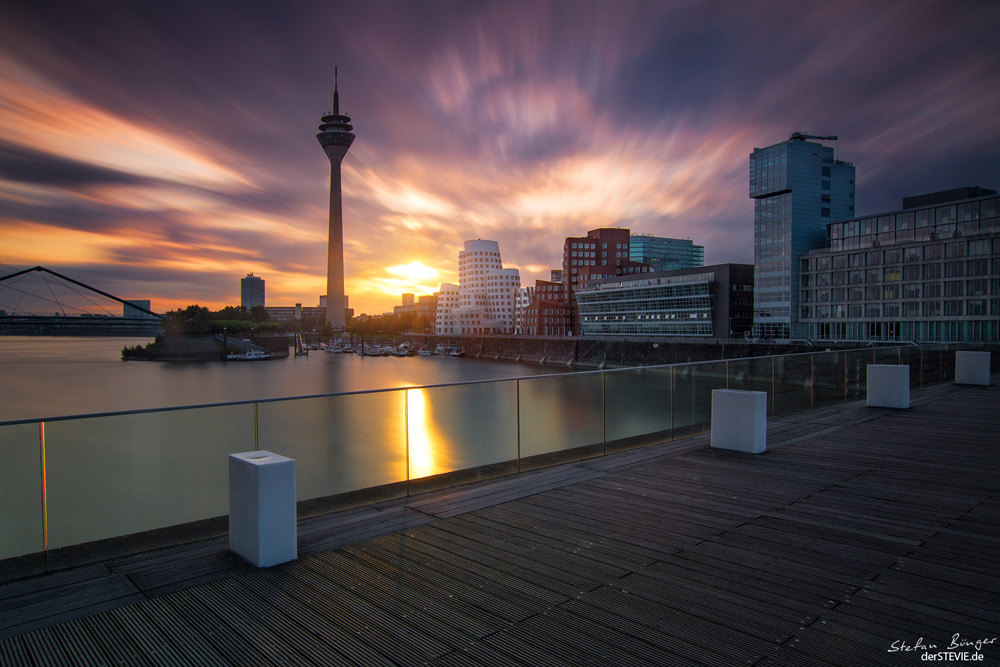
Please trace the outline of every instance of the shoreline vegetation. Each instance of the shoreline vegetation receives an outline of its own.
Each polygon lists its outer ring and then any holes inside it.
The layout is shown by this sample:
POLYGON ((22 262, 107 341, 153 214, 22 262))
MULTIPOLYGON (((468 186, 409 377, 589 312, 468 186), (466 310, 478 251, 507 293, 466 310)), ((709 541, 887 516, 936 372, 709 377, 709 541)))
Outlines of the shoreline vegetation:
MULTIPOLYGON (((211 361, 225 359, 222 342, 210 337, 174 337, 160 336, 155 341, 145 345, 125 346, 122 350, 122 360, 175 361, 211 361)), ((233 352, 236 348, 230 348, 233 352)))

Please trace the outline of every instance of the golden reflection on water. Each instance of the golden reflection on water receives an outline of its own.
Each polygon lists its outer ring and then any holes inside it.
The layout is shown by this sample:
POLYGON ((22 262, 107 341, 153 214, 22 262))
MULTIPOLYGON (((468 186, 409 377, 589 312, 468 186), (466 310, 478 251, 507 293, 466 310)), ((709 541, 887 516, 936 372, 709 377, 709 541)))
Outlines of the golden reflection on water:
POLYGON ((431 416, 427 390, 421 389, 407 389, 407 429, 409 456, 409 479, 425 477, 447 471, 445 467, 439 460, 442 444, 437 436, 431 416))

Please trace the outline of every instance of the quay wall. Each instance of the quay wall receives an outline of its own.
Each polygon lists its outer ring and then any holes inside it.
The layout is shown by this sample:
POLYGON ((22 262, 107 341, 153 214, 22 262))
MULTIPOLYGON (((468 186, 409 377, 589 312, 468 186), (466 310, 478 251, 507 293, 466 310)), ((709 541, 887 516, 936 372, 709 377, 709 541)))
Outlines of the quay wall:
POLYGON ((856 343, 844 344, 770 343, 735 341, 705 340, 650 341, 646 340, 605 340, 582 338, 531 338, 504 336, 462 336, 406 335, 406 339, 414 345, 425 345, 432 348, 439 344, 459 346, 468 357, 590 369, 618 368, 790 354, 821 351, 828 349, 854 349, 864 344, 856 343))

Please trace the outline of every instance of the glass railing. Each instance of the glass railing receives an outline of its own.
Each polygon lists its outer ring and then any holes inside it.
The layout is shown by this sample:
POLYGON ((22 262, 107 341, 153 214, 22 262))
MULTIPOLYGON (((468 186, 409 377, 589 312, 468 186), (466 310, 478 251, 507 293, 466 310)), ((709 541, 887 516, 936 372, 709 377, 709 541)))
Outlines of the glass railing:
POLYGON ((263 448, 296 460, 298 501, 357 495, 360 500, 386 499, 707 432, 711 424, 711 390, 727 388, 768 392, 768 416, 779 417, 812 408, 865 398, 868 364, 908 364, 913 388, 953 380, 956 349, 992 349, 993 372, 1000 370, 1000 346, 938 345, 813 352, 791 355, 575 373, 180 408, 0 423, 0 559, 76 545, 221 516, 228 513, 228 454, 263 448))

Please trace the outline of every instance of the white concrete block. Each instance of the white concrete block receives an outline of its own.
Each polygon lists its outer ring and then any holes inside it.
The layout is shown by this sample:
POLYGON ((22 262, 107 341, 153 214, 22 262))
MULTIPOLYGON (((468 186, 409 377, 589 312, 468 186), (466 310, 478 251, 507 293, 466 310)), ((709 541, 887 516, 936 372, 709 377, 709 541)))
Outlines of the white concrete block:
POLYGON ((910 367, 906 365, 867 365, 867 405, 871 407, 882 407, 906 409, 910 408, 910 388, 909 377, 910 367))
POLYGON ((955 362, 955 384, 990 385, 990 351, 957 351, 955 362))
POLYGON ((711 447, 734 450, 757 454, 766 451, 766 410, 767 392, 722 389, 712 390, 711 447))
POLYGON ((297 555, 296 495, 295 486, 295 460, 262 450, 229 455, 229 521, 230 549, 257 567, 267 567, 295 560, 297 555))

